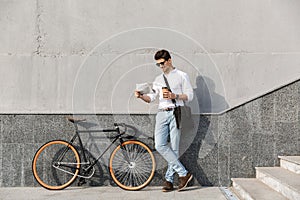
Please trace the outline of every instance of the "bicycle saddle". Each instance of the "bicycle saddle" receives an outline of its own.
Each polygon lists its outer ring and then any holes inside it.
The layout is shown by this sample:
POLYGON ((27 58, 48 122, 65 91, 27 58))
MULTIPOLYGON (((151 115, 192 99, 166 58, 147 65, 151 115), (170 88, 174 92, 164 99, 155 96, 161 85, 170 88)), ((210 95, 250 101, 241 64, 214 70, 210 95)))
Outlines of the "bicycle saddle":
POLYGON ((86 121, 86 119, 77 119, 70 116, 66 117, 68 121, 73 122, 71 123, 76 123, 86 121))

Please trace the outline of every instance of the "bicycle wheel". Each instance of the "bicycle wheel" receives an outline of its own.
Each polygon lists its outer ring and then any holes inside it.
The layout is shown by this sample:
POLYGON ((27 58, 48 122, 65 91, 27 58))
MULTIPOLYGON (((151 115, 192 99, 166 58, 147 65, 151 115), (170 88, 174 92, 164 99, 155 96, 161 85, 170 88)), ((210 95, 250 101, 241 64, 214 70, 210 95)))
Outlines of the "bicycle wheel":
POLYGON ((80 164, 80 157, 76 149, 66 141, 58 140, 54 140, 56 141, 51 141, 41 146, 34 156, 32 166, 33 175, 38 183, 45 188, 51 190, 58 190, 63 189, 67 187, 72 184, 75 180, 79 172, 80 164))
POLYGON ((128 190, 139 190, 143 188, 149 184, 152 179, 154 175, 156 164, 154 156, 149 147, 143 143, 139 141, 134 140, 130 140, 124 142, 120 145, 115 148, 111 155, 109 165, 110 174, 113 180, 117 185, 123 189, 128 190))

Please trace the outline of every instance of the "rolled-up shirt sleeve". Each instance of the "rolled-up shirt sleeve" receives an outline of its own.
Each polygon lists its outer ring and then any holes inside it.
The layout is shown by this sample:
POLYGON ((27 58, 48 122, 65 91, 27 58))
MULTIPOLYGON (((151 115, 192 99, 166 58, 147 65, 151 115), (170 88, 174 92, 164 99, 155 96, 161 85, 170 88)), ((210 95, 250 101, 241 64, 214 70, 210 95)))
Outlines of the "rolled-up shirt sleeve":
POLYGON ((182 77, 183 79, 182 92, 187 95, 188 99, 187 101, 189 102, 193 100, 193 95, 194 97, 193 90, 193 89, 190 82, 189 76, 185 73, 184 73, 182 77))

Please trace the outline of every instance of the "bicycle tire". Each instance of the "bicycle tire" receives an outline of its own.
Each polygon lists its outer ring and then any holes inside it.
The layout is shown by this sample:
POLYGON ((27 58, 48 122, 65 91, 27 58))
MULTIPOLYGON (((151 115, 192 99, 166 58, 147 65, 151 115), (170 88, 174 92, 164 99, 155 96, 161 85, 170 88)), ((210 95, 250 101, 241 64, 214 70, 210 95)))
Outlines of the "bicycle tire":
POLYGON ((32 164, 32 170, 34 177, 39 184, 43 187, 50 190, 60 190, 65 188, 72 184, 75 180, 79 172, 80 166, 80 157, 78 152, 74 146, 65 141, 61 140, 55 140, 46 143, 39 148, 35 154, 32 164))
POLYGON ((151 181, 153 177, 155 172, 156 164, 154 156, 151 150, 147 145, 142 142, 135 140, 128 140, 117 146, 112 153, 110 157, 109 166, 110 175, 115 183, 121 188, 125 190, 130 190, 132 191, 139 190, 147 186, 151 181))

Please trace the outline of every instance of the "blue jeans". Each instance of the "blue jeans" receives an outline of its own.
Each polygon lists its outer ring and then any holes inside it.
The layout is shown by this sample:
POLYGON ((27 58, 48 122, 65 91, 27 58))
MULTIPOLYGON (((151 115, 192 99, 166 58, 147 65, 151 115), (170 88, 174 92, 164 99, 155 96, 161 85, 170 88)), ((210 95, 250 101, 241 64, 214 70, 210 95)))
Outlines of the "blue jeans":
POLYGON ((180 177, 187 175, 187 171, 180 161, 178 160, 179 156, 179 147, 181 131, 180 129, 177 129, 176 124, 175 117, 172 111, 162 111, 157 113, 156 117, 155 134, 155 148, 163 157, 168 163, 168 168, 165 177, 166 181, 173 183, 173 176, 176 171, 180 177), (170 135, 170 145, 168 145, 168 138, 170 135))

